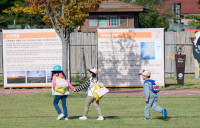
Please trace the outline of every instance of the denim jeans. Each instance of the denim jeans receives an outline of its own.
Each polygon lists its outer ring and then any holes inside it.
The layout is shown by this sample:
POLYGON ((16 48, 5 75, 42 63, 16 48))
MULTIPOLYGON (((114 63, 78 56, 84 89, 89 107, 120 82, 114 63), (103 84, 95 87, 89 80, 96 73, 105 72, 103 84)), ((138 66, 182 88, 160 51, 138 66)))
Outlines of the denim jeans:
POLYGON ((57 111, 58 114, 61 114, 62 113, 58 105, 60 98, 62 102, 62 105, 65 117, 66 119, 68 116, 66 102, 66 97, 67 99, 68 95, 55 95, 53 103, 54 106, 57 111))

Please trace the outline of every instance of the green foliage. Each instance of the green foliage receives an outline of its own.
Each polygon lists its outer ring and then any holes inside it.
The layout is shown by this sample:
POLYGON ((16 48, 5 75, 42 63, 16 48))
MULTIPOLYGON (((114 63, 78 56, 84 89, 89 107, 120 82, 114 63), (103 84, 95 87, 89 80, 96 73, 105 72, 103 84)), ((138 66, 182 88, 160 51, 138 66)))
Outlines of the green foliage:
POLYGON ((139 18, 139 23, 141 28, 168 28, 169 26, 169 22, 166 17, 167 16, 164 16, 158 13, 158 11, 152 11, 152 10, 148 13, 140 13, 139 18))
POLYGON ((15 5, 16 4, 22 5, 25 1, 26 0, 0 0, 0 15, 4 13, 1 12, 5 9, 15 5))
POLYGON ((200 15, 186 15, 185 18, 193 19, 193 20, 188 22, 188 24, 192 26, 196 26, 198 30, 199 28, 200 30, 200 15))
MULTIPOLYGON (((195 15, 191 14, 193 15, 187 15, 183 16, 186 18, 193 19, 193 20, 188 22, 188 24, 192 26, 196 26, 198 30, 199 28, 200 30, 200 15, 195 15)), ((198 1, 197 4, 200 5, 200 1, 198 1)), ((200 7, 199 8, 200 10, 200 7)))
POLYGON ((131 3, 137 5, 138 5, 149 8, 149 13, 140 13, 139 16, 139 22, 140 28, 168 28, 169 26, 169 21, 167 20, 167 16, 168 16, 172 15, 166 12, 163 12, 161 15, 158 11, 158 8, 162 8, 165 7, 164 1, 167 1, 165 0, 136 0, 135 2, 131 0, 122 0, 122 1, 131 3))
POLYGON ((153 7, 158 4, 162 3, 163 2, 168 0, 136 0, 137 1, 131 3, 138 5, 140 5, 146 7, 153 7))
POLYGON ((0 28, 7 29, 7 25, 10 24, 14 24, 14 20, 16 20, 16 24, 21 24, 22 26, 22 28, 24 28, 26 24, 33 25, 37 24, 38 25, 40 26, 37 26, 38 28, 43 27, 41 28, 46 27, 48 28, 48 26, 44 26, 46 25, 42 22, 41 23, 41 19, 39 19, 37 15, 30 15, 23 13, 18 14, 18 15, 6 13, 3 12, 3 10, 8 9, 15 6, 15 4, 17 4, 21 6, 26 6, 25 4, 25 0, 0 0, 0 28))

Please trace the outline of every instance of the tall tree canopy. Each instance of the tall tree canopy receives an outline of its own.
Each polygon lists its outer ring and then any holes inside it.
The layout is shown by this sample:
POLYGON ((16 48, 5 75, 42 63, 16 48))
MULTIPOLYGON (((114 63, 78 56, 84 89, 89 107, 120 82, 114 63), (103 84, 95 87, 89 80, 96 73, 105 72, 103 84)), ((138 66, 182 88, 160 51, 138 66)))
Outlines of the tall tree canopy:
POLYGON ((7 25, 12 23, 13 25, 13 20, 17 18, 14 16, 10 16, 2 11, 5 9, 13 6, 16 4, 22 5, 24 1, 25 0, 0 0, 0 27, 3 28, 7 28, 7 25))
POLYGON ((1 9, 0 16, 0 27, 6 29, 8 24, 11 24, 15 23, 13 21, 15 20, 17 24, 23 25, 22 26, 23 29, 25 26, 26 25, 34 26, 37 25, 37 28, 44 28, 42 27, 50 28, 42 22, 41 19, 39 19, 38 15, 33 14, 29 14, 29 13, 21 11, 22 7, 25 8, 27 8, 27 3, 26 5, 25 0, 4 0, 0 1, 0 11, 1 9))
POLYGON ((100 2, 105 0, 25 0, 28 5, 29 5, 27 9, 27 7, 20 6, 13 8, 9 10, 4 10, 8 13, 15 12, 15 14, 19 14, 19 13, 23 12, 31 14, 37 14, 41 16, 42 21, 46 23, 47 25, 52 27, 60 38, 61 38, 63 48, 63 52, 62 65, 63 70, 67 76, 68 68, 67 70, 68 66, 67 67, 68 61, 68 46, 70 39, 70 34, 74 28, 80 25, 83 25, 85 20, 87 16, 89 16, 90 11, 94 11, 98 9, 100 2))
POLYGON ((138 5, 146 7, 150 10, 149 13, 140 13, 139 16, 139 24, 141 28, 168 28, 169 26, 169 21, 167 19, 168 16, 172 16, 171 15, 170 13, 167 13, 165 4, 164 2, 168 0, 123 0, 121 1, 127 2, 138 5), (162 10, 162 8, 165 8, 165 11, 162 10))

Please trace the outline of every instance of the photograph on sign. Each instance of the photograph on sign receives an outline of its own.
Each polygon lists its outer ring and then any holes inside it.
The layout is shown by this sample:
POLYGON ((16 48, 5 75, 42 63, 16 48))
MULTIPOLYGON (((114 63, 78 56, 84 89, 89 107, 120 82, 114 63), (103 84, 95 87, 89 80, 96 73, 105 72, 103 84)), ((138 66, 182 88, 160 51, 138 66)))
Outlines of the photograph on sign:
POLYGON ((60 39, 56 33, 53 29, 31 29, 27 30, 3 30, 3 57, 4 79, 4 88, 27 87, 51 87, 51 71, 54 65, 62 65, 62 44, 60 39))
POLYGON ((97 29, 98 35, 98 69, 99 73, 98 76, 99 82, 101 86, 110 87, 141 87, 143 82, 142 77, 138 76, 138 73, 142 72, 145 68, 151 71, 151 79, 155 80, 159 86, 165 86, 164 77, 164 29, 157 29, 97 29))
POLYGON ((26 82, 26 80, 25 71, 7 71, 7 83, 10 84, 27 83, 26 82))

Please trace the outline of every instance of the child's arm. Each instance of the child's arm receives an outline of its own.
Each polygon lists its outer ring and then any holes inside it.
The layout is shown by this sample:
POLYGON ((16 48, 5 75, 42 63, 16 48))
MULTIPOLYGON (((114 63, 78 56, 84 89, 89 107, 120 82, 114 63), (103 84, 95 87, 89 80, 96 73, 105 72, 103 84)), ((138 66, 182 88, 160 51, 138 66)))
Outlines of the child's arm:
POLYGON ((87 81, 82 85, 76 89, 76 92, 80 92, 79 91, 90 86, 90 79, 87 81))
POLYGON ((144 95, 145 101, 148 101, 150 93, 149 84, 148 82, 145 82, 144 87, 144 95))
POLYGON ((75 89, 67 79, 66 80, 70 89, 74 91, 75 91, 75 89))
POLYGON ((55 91, 56 81, 55 73, 52 79, 53 87, 53 88, 55 91))

